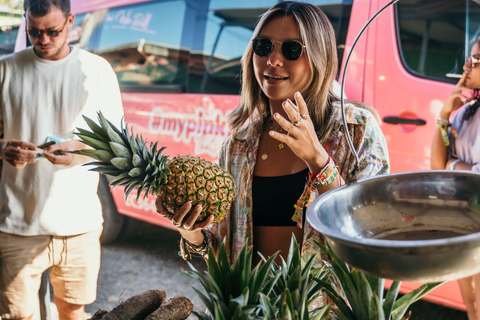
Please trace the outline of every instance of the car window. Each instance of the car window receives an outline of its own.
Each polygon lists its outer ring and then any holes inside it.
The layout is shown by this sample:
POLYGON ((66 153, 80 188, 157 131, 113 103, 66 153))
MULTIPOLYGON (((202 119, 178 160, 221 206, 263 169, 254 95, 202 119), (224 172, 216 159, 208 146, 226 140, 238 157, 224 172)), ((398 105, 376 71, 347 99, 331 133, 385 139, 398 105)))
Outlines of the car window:
POLYGON ((418 76, 451 83, 457 82, 458 78, 447 77, 447 74, 461 74, 465 58, 466 36, 466 24, 467 8, 465 0, 453 0, 438 2, 433 2, 429 0, 403 0, 396 3, 397 29, 399 41, 399 48, 404 66, 410 72, 418 76))

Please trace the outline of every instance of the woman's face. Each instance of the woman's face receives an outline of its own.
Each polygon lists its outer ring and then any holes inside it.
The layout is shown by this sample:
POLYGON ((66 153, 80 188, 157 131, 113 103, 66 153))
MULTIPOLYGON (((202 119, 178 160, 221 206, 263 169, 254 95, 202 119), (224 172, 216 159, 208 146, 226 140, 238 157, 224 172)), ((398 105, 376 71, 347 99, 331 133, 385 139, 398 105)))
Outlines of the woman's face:
MULTIPOLYGON (((480 89, 480 63, 476 63, 472 68, 468 68, 467 66, 464 66, 464 70, 467 72, 467 76, 465 82, 465 86, 469 88, 476 89, 480 89)), ((476 43, 475 43, 472 48, 470 56, 476 59, 480 59, 480 46, 476 43)))
POLYGON ((286 40, 296 40, 301 42, 301 38, 299 29, 294 19, 290 16, 280 16, 272 19, 265 24, 258 36, 270 38, 273 42, 274 47, 271 53, 265 57, 261 57, 254 53, 253 56, 253 63, 255 76, 264 94, 272 101, 283 101, 289 98, 293 99, 294 93, 298 91, 302 92, 310 84, 312 75, 304 47, 301 57, 296 60, 289 60, 284 57, 281 50, 281 44, 286 40))

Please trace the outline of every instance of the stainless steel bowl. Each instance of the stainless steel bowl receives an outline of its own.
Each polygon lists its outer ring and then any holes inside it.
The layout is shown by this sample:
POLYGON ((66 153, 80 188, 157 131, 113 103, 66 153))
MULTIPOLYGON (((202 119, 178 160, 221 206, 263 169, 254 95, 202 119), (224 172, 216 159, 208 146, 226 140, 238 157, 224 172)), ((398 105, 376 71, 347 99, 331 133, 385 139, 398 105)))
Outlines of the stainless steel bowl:
POLYGON ((475 274, 480 272, 480 174, 464 171, 420 171, 379 176, 348 184, 330 191, 315 199, 306 212, 307 220, 316 230, 323 234, 334 252, 348 264, 368 274, 381 278, 410 281, 432 282, 456 279, 475 274))

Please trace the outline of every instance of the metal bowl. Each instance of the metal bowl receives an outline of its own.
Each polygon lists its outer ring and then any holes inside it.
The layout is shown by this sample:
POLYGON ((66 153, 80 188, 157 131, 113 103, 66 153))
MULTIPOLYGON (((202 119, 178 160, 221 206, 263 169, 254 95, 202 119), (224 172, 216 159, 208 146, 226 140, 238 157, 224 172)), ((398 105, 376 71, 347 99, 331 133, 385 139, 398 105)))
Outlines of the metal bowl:
POLYGON ((420 171, 379 176, 348 184, 332 190, 315 199, 306 212, 307 220, 316 230, 323 234, 334 252, 348 264, 370 275, 381 278, 409 281, 428 282, 451 280, 469 276, 480 272, 480 174, 464 171, 420 171))

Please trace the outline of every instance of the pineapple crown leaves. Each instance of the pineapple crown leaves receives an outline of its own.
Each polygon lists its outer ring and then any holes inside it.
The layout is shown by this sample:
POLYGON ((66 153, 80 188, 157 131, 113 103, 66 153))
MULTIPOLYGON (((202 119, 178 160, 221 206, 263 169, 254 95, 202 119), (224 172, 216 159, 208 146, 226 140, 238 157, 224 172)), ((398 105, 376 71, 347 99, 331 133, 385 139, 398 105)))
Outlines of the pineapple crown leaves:
POLYGON ((237 259, 233 265, 230 265, 224 240, 220 246, 217 258, 212 248, 209 249, 208 267, 206 272, 202 273, 197 270, 189 263, 189 265, 192 271, 185 272, 190 276, 200 281, 205 293, 195 290, 205 304, 210 313, 220 312, 227 319, 242 319, 247 315, 253 318, 261 311, 259 306, 261 294, 268 296, 272 289, 278 276, 271 278, 269 276, 271 266, 277 254, 273 255, 266 262, 258 264, 252 271, 252 249, 248 250, 246 245, 241 251, 237 259))
POLYGON ((328 244, 325 246, 315 241, 316 245, 330 258, 331 266, 328 262, 324 262, 330 266, 333 276, 340 282, 343 291, 348 301, 348 305, 345 301, 336 291, 330 283, 320 279, 315 280, 323 285, 326 292, 336 305, 334 312, 337 317, 342 320, 401 320, 404 316, 411 304, 420 299, 434 289, 444 283, 442 282, 425 284, 396 300, 401 285, 401 281, 394 281, 383 300, 383 294, 384 280, 367 275, 355 269, 350 269, 331 249, 328 244))
POLYGON ((307 301, 304 299, 301 304, 300 308, 296 308, 294 304, 294 298, 290 292, 288 288, 280 295, 279 305, 276 309, 269 301, 266 297, 262 296, 262 303, 267 307, 267 311, 265 315, 264 319, 269 320, 276 320, 280 319, 293 320, 320 320, 331 319, 330 315, 329 313, 333 306, 328 305, 316 310, 312 312, 309 312, 308 309, 307 301))
POLYGON ((154 194, 158 193, 160 186, 166 183, 167 177, 171 172, 166 166, 169 157, 163 154, 165 147, 158 149, 157 143, 153 144, 151 143, 149 148, 141 135, 134 135, 132 128, 129 132, 128 126, 124 127, 122 121, 120 129, 115 126, 103 116, 100 110, 97 114, 98 120, 98 124, 90 118, 83 116, 84 119, 91 131, 80 128, 75 133, 83 143, 93 148, 74 151, 73 153, 91 157, 98 161, 96 161, 84 164, 94 166, 90 170, 113 176, 114 178, 109 184, 113 186, 125 186, 125 199, 127 199, 130 193, 137 188, 137 201, 143 192, 145 198, 150 194, 154 194))
POLYGON ((277 274, 280 276, 274 288, 275 294, 280 295, 288 289, 292 297, 294 305, 296 310, 301 309, 301 301, 307 301, 307 304, 313 303, 317 297, 321 294, 322 285, 312 279, 316 278, 326 280, 327 278, 326 268, 324 267, 317 269, 313 268, 316 256, 315 255, 305 256, 303 260, 302 258, 299 245, 294 236, 292 236, 287 262, 282 258, 281 266, 273 263, 272 268, 273 274, 277 274))

